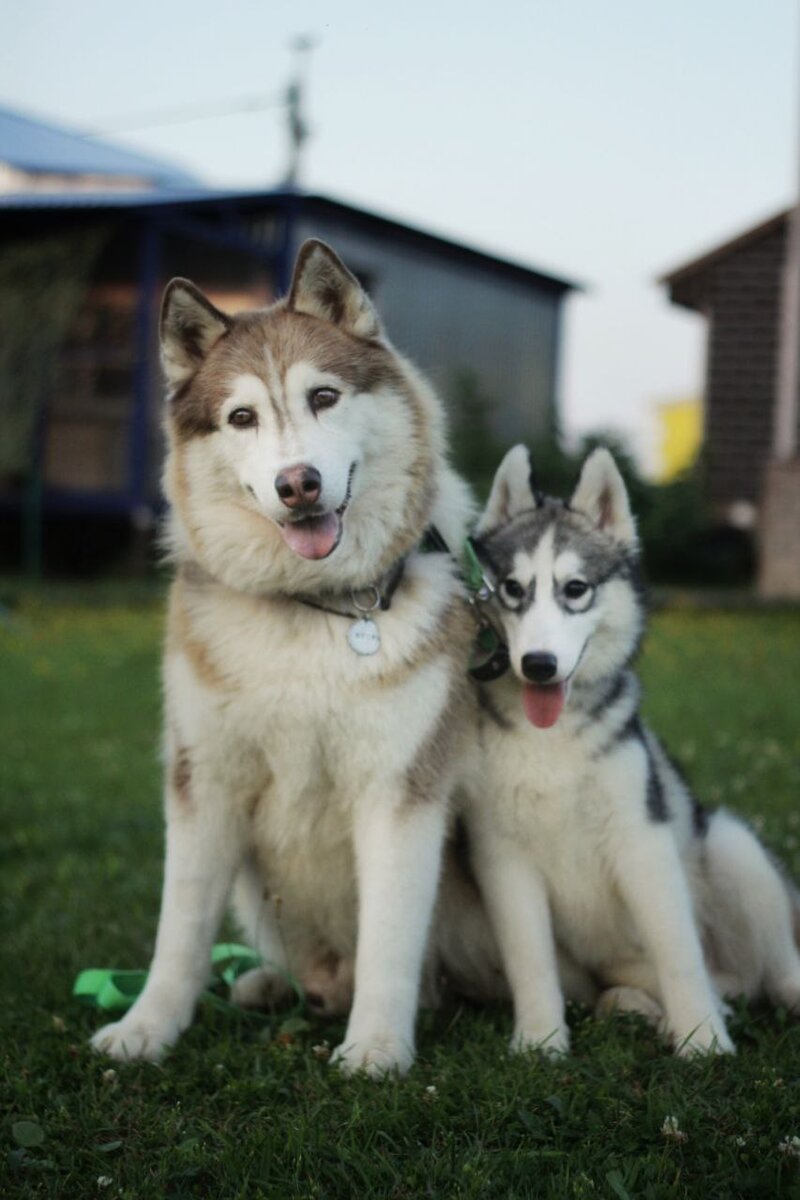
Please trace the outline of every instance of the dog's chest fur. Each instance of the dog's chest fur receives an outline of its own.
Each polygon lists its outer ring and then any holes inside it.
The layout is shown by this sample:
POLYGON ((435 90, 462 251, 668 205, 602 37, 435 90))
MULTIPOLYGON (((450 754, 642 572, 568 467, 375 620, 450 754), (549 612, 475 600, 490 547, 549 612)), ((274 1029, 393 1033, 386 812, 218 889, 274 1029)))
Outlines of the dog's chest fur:
MULTIPOLYGON (((352 949, 356 910, 353 832, 355 805, 370 802, 370 782, 390 770, 399 777, 409 770, 439 717, 456 669, 452 646, 441 630, 450 620, 468 637, 470 619, 446 558, 414 555, 389 610, 376 615, 382 646, 373 657, 358 656, 346 641, 351 618, 326 613, 293 600, 250 597, 210 583, 177 582, 172 599, 165 673, 169 734, 194 763, 207 761, 219 779, 221 802, 234 806, 249 826, 248 837, 269 892, 280 895, 285 918, 301 926, 311 926, 341 951, 352 949)), ((347 609, 346 599, 330 605, 347 609)))
POLYGON ((628 911, 618 892, 612 869, 618 839, 624 835, 624 820, 620 804, 629 798, 610 795, 590 753, 598 735, 582 733, 583 715, 566 711, 555 727, 539 731, 525 720, 518 683, 505 681, 493 689, 492 695, 505 728, 487 716, 481 724, 488 792, 492 797, 492 820, 504 838, 523 851, 546 882, 556 937, 582 962, 599 970, 606 964, 637 957, 642 950, 628 911))

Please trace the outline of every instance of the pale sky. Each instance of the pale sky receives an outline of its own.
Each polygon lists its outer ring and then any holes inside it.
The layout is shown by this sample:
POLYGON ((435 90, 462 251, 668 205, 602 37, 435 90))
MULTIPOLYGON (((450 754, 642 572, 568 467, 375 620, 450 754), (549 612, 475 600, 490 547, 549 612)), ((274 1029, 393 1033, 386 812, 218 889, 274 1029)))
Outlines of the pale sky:
MULTIPOLYGON (((795 0, 501 0, 492 5, 446 0, 283 2, 144 0, 122 5, 111 0, 26 0, 25 5, 0 4, 0 102, 89 129, 107 129, 112 119, 180 106, 221 102, 280 90, 291 69, 290 40, 300 32, 319 39, 310 61, 309 115, 313 128, 302 184, 586 284, 586 295, 568 301, 560 386, 562 413, 568 434, 611 425, 628 433, 645 461, 653 455, 654 404, 699 391, 703 380, 703 321, 668 304, 654 277, 787 206, 795 190, 799 29, 795 0)), ((273 186, 285 165, 285 137, 280 109, 116 134, 120 142, 175 159, 214 185, 273 186)))

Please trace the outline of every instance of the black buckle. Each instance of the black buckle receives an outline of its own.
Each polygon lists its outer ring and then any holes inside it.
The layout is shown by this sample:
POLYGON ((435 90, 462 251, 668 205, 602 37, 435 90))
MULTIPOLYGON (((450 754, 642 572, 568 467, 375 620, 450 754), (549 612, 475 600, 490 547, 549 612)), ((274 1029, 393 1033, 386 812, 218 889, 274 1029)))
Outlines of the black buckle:
POLYGON ((469 668, 468 674, 478 682, 490 682, 502 676, 510 668, 510 658, 508 648, 495 629, 488 622, 484 622, 478 632, 476 640, 476 647, 488 651, 488 656, 484 660, 469 668))

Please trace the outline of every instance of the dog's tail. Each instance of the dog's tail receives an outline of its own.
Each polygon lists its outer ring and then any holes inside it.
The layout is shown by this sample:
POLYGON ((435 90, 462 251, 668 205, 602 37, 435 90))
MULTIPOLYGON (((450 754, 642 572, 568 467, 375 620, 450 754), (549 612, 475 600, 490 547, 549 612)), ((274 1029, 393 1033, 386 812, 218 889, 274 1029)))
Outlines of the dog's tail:
POLYGON ((722 809, 713 814, 706 834, 705 857, 708 886, 708 917, 716 958, 722 971, 736 985, 729 990, 751 997, 765 991, 775 1001, 795 1011, 800 1003, 800 894, 781 863, 767 850, 749 827, 736 816, 722 809))

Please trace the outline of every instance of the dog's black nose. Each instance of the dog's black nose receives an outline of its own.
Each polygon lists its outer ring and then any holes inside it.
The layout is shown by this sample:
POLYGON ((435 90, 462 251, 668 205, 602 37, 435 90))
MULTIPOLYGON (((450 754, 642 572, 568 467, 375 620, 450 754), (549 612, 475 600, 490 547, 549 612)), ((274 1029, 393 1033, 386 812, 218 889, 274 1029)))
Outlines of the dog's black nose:
POLYGON ((526 679, 535 683, 546 683, 552 679, 557 670, 557 659, 555 655, 544 652, 531 652, 523 655, 521 662, 522 672, 526 679))
POLYGON ((298 464, 279 473, 275 480, 275 487, 278 495, 284 505, 289 508, 296 508, 313 504, 318 500, 321 490, 321 476, 319 471, 314 467, 307 464, 298 464))

